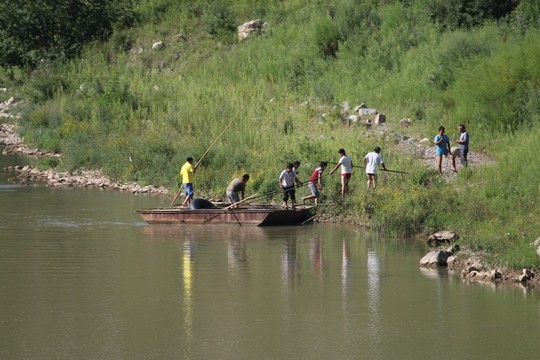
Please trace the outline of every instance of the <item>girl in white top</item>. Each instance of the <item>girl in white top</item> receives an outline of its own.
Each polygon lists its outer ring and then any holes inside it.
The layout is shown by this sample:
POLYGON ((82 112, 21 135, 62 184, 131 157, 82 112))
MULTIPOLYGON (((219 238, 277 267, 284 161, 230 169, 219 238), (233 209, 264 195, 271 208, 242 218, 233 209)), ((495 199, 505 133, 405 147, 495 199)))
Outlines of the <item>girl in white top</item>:
POLYGON ((369 190, 371 183, 373 186, 373 190, 375 190, 377 185, 377 168, 379 164, 386 170, 387 170, 383 161, 382 157, 380 153, 381 148, 377 146, 374 148, 374 152, 371 152, 366 155, 363 160, 364 167, 366 168, 366 173, 368 178, 367 185, 367 189, 369 190))
POLYGON ((349 193, 348 183, 351 176, 352 172, 353 165, 352 160, 349 156, 347 156, 344 149, 339 149, 338 152, 340 159, 338 163, 330 172, 331 175, 336 171, 339 166, 341 166, 341 181, 342 187, 341 192, 342 198, 349 193))

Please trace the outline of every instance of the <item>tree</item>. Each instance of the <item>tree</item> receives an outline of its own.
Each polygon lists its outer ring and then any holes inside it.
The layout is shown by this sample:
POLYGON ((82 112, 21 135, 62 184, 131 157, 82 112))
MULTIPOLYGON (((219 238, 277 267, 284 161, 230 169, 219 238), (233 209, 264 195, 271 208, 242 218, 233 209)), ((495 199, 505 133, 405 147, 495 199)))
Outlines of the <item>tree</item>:
POLYGON ((61 58, 69 58, 78 55, 84 44, 96 40, 104 40, 109 36, 116 25, 123 27, 132 25, 136 19, 132 0, 22 0, 16 1, 0 0, 0 66, 6 67, 34 68, 41 60, 53 60, 61 58))

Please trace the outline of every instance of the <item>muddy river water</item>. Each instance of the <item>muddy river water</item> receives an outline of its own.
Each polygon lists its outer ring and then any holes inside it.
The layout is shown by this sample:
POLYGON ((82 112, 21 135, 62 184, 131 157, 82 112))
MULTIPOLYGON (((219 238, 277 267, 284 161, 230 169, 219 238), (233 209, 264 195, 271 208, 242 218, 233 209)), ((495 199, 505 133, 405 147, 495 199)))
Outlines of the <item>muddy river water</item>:
MULTIPOLYGON (((184 226, 148 225, 135 213, 135 209, 168 206, 169 198, 90 189, 14 185, 6 180, 14 175, 1 171, 0 179, 0 359, 401 359, 538 359, 540 355, 540 296, 537 292, 518 287, 497 287, 491 284, 471 284, 448 272, 420 269, 417 262, 429 250, 420 240, 388 238, 374 235, 355 227, 340 225, 317 225, 265 228, 230 225, 184 226)), ((27 161, 13 156, 1 156, 0 168, 27 161)))

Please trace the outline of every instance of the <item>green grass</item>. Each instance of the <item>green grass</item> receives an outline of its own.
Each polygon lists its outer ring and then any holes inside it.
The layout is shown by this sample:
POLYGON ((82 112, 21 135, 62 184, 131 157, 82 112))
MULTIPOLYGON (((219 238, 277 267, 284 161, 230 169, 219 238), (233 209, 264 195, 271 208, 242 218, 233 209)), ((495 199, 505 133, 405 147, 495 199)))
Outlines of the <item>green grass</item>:
POLYGON ((462 27, 435 22, 437 7, 427 1, 279 1, 195 1, 145 0, 138 3, 141 22, 138 27, 115 32, 108 42, 90 44, 79 59, 59 64, 45 64, 30 74, 17 73, 16 80, 10 80, 6 70, 0 76, 30 100, 21 121, 21 133, 29 144, 64 155, 58 167, 71 170, 83 167, 101 168, 114 180, 163 185, 176 190, 179 170, 188 155, 197 160, 243 106, 241 114, 204 160, 195 181, 197 195, 220 198, 231 179, 246 172, 252 175, 247 191, 264 193, 276 190, 278 175, 288 161, 301 160, 301 178, 306 179, 321 160, 337 161, 337 149, 345 148, 356 164, 376 145, 380 145, 389 168, 410 171, 408 176, 389 174, 374 195, 366 193, 364 177, 359 170, 351 181, 352 195, 344 202, 339 201, 339 176, 327 177, 323 200, 337 205, 326 210, 331 215, 370 226, 377 231, 407 235, 444 229, 459 231, 462 244, 487 252, 488 260, 513 267, 540 266, 529 243, 540 233, 536 220, 539 213, 538 164, 534 151, 539 131, 540 97, 540 35, 534 6, 525 3, 498 23, 487 17, 479 25, 462 27), (403 118, 411 118, 414 126, 406 130, 409 135, 432 138, 441 123, 451 130, 463 122, 471 135, 471 151, 486 151, 498 160, 493 167, 463 171, 455 182, 447 183, 417 159, 396 151, 393 137, 373 131, 367 137, 361 125, 344 126, 339 103, 357 105, 363 102, 387 115, 389 132, 404 133, 397 123, 403 118), (258 17, 270 24, 266 31, 238 42, 235 27, 258 17), (152 51, 153 42, 163 41, 166 47, 152 51), (171 38, 178 34, 184 34, 187 40, 171 38))

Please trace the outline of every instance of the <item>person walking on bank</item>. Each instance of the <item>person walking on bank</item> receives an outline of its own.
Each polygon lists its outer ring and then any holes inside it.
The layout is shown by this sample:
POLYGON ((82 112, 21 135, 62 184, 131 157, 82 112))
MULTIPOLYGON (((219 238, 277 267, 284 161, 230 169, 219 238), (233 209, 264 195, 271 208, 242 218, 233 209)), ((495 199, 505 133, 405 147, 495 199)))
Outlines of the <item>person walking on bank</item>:
POLYGON ((227 188, 226 192, 227 198, 229 203, 232 204, 236 203, 240 201, 239 192, 241 192, 242 201, 244 200, 245 194, 245 186, 248 181, 250 177, 248 174, 244 174, 242 177, 236 178, 231 182, 227 188))
POLYGON ((352 174, 352 170, 353 166, 352 159, 348 156, 346 154, 344 149, 339 149, 338 152, 340 159, 337 165, 330 171, 330 175, 334 173, 341 165, 341 184, 342 186, 341 191, 341 195, 343 199, 344 196, 349 194, 349 188, 348 184, 352 174))
MULTIPOLYGON (((457 127, 460 132, 460 138, 455 142, 459 144, 459 155, 461 159, 461 162, 462 166, 466 167, 468 166, 468 162, 467 157, 469 150, 469 135, 466 131, 465 129, 465 125, 461 124, 457 127)), ((453 156, 453 163, 454 169, 456 169, 455 162, 455 157, 457 156, 453 156)))
POLYGON ((445 156, 449 156, 450 150, 450 140, 445 133, 445 129, 442 125, 439 128, 439 134, 435 137, 434 142, 436 146, 437 165, 439 174, 442 174, 442 159, 443 155, 445 156))
POLYGON ((185 190, 186 198, 182 205, 185 207, 189 206, 194 195, 194 191, 192 177, 195 173, 198 166, 197 164, 195 167, 192 166, 193 162, 193 158, 188 156, 186 163, 182 167, 180 173, 182 177, 183 182, 183 186, 185 190))
POLYGON ((302 198, 303 203, 305 204, 305 201, 309 199, 313 199, 316 206, 318 203, 318 199, 320 195, 319 190, 322 190, 322 182, 321 178, 323 173, 327 166, 327 162, 321 162, 319 167, 315 169, 308 183, 308 186, 311 191, 312 195, 302 198))
POLYGON ((377 184, 377 169, 378 165, 382 165, 383 169, 387 170, 384 163, 381 155, 380 154, 381 148, 377 146, 374 149, 374 151, 369 153, 364 157, 363 162, 366 172, 368 178, 367 183, 367 190, 369 191, 371 185, 373 188, 375 191, 377 184))
POLYGON ((296 176, 296 172, 292 170, 294 166, 292 163, 288 163, 286 168, 281 174, 279 178, 279 183, 280 187, 283 191, 283 202, 282 206, 288 208, 287 202, 290 196, 291 200, 291 205, 292 209, 296 209, 295 186, 295 182, 300 185, 303 185, 300 181, 296 176))

